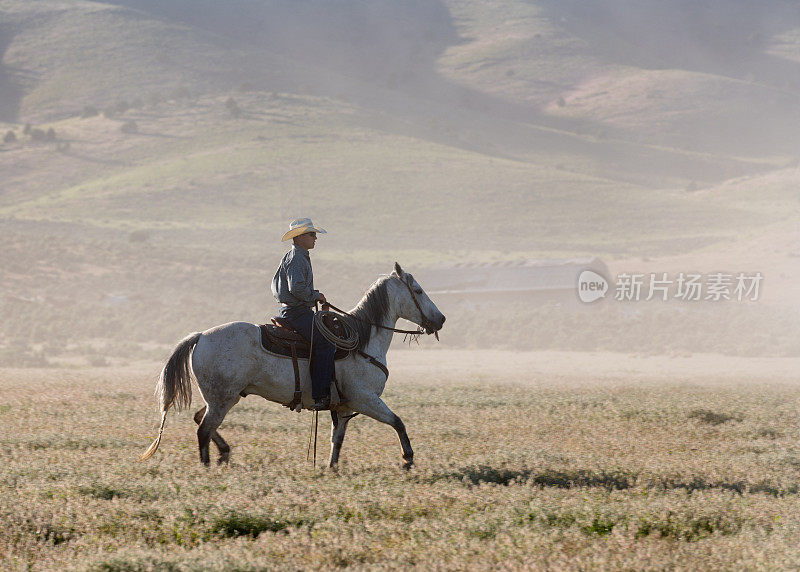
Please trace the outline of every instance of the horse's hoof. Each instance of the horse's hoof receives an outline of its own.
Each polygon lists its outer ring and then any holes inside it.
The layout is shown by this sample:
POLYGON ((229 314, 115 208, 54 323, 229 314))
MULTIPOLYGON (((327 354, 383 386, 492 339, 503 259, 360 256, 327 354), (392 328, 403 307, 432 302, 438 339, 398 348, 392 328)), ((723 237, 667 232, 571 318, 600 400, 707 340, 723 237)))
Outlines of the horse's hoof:
POLYGON ((224 465, 228 465, 229 463, 229 457, 227 456, 220 456, 217 461, 218 466, 224 465))
POLYGON ((413 459, 409 459, 411 460, 404 460, 404 461, 401 466, 402 468, 403 469, 407 471, 411 469, 412 468, 414 464, 413 459))

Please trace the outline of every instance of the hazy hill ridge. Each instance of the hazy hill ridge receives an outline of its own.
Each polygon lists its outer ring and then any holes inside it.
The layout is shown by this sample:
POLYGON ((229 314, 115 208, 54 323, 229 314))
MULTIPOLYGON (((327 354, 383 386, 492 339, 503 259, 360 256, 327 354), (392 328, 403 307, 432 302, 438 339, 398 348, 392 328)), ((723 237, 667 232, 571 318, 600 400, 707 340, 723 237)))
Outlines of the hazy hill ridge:
POLYGON ((374 107, 368 86, 413 95, 470 111, 575 131, 710 150, 735 143, 739 153, 769 144, 773 151, 796 131, 797 91, 800 86, 800 40, 794 32, 800 24, 798 9, 790 2, 634 2, 619 0, 600 4, 579 2, 452 2, 400 3, 385 1, 350 3, 266 1, 209 2, 132 0, 116 2, 19 2, 3 1, 0 49, 5 49, 2 72, 3 110, 6 120, 34 118, 49 109, 51 114, 74 112, 74 104, 93 99, 126 97, 126 92, 156 90, 165 93, 182 86, 193 92, 224 92, 245 81, 257 89, 292 90, 300 86, 319 94, 359 96, 374 107), (351 85, 354 77, 367 83, 351 85))

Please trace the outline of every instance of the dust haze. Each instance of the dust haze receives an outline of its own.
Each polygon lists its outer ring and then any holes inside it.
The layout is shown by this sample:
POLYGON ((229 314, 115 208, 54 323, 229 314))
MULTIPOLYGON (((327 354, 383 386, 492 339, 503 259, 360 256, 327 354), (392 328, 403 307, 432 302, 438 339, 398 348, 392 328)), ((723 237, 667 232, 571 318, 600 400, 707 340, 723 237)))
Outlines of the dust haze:
POLYGON ((337 307, 352 307, 378 275, 390 272, 395 259, 416 276, 448 318, 440 344, 424 338, 419 349, 577 351, 684 359, 700 353, 733 356, 770 371, 785 357, 800 357, 800 8, 793 2, 519 1, 467 2, 157 1, 76 2, 4 0, 0 10, 0 367, 119 366, 141 359, 159 359, 183 335, 237 319, 261 323, 277 311, 268 283, 286 246, 279 241, 291 218, 307 216, 328 230, 313 252, 316 285, 337 307), (577 274, 589 259, 601 264, 609 289, 604 299, 585 304, 578 299, 577 274), (700 299, 681 299, 679 276, 702 276, 700 299), (758 292, 736 292, 737 276, 761 276, 758 292), (715 274, 730 277, 726 295, 716 299, 708 289, 715 274), (624 275, 639 275, 644 281, 636 298, 621 286, 624 275), (666 300, 648 288, 652 279, 667 280, 666 300))

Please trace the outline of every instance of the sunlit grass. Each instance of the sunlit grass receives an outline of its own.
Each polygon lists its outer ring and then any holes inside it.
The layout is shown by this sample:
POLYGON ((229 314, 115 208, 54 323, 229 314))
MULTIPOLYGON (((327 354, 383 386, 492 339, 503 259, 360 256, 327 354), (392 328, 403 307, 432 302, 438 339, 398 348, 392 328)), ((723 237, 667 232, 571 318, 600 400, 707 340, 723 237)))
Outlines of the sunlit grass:
MULTIPOLYGON (((0 392, 0 511, 5 525, 0 533, 0 556, 10 568, 87 568, 100 570, 199 567, 211 569, 361 565, 401 568, 411 566, 457 568, 491 567, 574 568, 783 568, 800 562, 794 532, 800 524, 800 449, 796 444, 799 386, 769 381, 767 372, 757 384, 709 379, 645 382, 629 377, 601 380, 551 379, 475 372, 465 377, 443 369, 425 382, 400 368, 391 378, 385 400, 405 421, 416 452, 417 466, 407 473, 399 469, 399 446, 392 429, 360 416, 350 424, 339 473, 313 467, 304 459, 309 419, 250 396, 233 409, 220 430, 233 446, 231 466, 203 469, 197 459, 194 425, 189 414, 171 415, 162 448, 148 464, 134 463, 154 435, 157 420, 149 370, 3 370, 0 392)), ((328 447, 322 445, 318 461, 323 465, 328 447)))

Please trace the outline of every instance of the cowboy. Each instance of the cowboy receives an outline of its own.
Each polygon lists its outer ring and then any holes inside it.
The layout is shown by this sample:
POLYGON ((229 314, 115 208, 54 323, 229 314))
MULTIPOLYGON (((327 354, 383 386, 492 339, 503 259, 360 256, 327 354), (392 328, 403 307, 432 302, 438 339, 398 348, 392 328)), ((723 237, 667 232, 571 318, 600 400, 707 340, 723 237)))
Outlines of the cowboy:
POLYGON ((280 316, 288 321, 312 346, 311 367, 313 410, 327 409, 330 404, 330 386, 334 371, 334 361, 335 347, 313 326, 314 314, 311 309, 318 301, 326 304, 326 298, 322 293, 314 289, 312 268, 309 251, 314 248, 317 235, 327 233, 324 229, 315 227, 310 218, 300 218, 292 221, 287 232, 283 236, 282 241, 293 240, 293 247, 283 258, 272 280, 271 289, 274 297, 281 304, 280 316))

